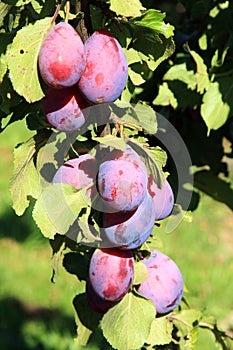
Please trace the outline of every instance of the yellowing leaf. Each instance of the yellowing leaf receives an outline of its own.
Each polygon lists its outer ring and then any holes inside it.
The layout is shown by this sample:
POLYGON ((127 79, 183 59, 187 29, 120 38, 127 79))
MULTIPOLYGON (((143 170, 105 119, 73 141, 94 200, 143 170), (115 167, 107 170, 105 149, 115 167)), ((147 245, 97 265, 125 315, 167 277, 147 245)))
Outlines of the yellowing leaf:
POLYGON ((40 100, 44 95, 44 94, 41 88, 38 76, 37 65, 38 56, 41 45, 48 31, 51 27, 51 18, 47 17, 32 24, 27 25, 17 32, 12 44, 7 51, 8 66, 10 74, 10 78, 14 88, 17 93, 22 96, 30 103, 40 100))

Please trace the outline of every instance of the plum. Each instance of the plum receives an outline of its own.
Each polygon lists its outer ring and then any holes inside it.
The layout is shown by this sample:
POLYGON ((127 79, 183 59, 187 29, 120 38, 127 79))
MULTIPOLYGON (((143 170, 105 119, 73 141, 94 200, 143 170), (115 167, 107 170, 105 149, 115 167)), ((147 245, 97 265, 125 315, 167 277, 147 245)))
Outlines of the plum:
POLYGON ((98 189, 101 197, 107 202, 109 206, 117 211, 131 211, 136 209, 141 204, 147 193, 147 184, 148 182, 146 169, 144 164, 136 153, 133 153, 129 147, 123 152, 119 151, 113 152, 100 164, 97 179, 98 189))
POLYGON ((79 128, 85 123, 87 115, 87 111, 83 110, 88 107, 88 103, 79 92, 77 88, 73 87, 69 87, 67 88, 58 89, 52 88, 48 89, 45 96, 42 101, 43 111, 46 118, 50 125, 60 131, 69 132, 75 131, 79 128))
POLYGON ((153 176, 151 175, 149 176, 148 185, 148 191, 150 194, 152 196, 155 208, 155 216, 156 220, 161 220, 165 218, 170 215, 174 205, 174 196, 173 191, 167 179, 166 178, 162 188, 160 189, 155 182, 153 176))
POLYGON ((155 211, 152 198, 148 193, 143 201, 135 211, 115 212, 111 213, 105 212, 103 215, 103 228, 102 230, 104 234, 103 244, 108 244, 108 246, 116 246, 121 249, 133 249, 137 248, 145 242, 152 232, 155 220, 155 211))
POLYGON ((182 275, 180 270, 173 260, 166 255, 159 251, 153 250, 149 258, 140 260, 147 266, 148 272, 148 276, 146 280, 136 287, 139 293, 143 296, 151 300, 155 306, 158 313, 163 314, 167 313, 172 310, 179 305, 183 295, 184 288, 184 284, 182 275))
POLYGON ((78 83, 78 85, 81 91, 88 100, 94 103, 100 103, 113 102, 119 97, 126 85, 128 74, 128 64, 124 53, 118 41, 108 32, 104 30, 100 30, 94 32, 86 41, 84 45, 86 57, 86 64, 85 69, 78 83))
POLYGON ((79 35, 76 31, 69 23, 61 22, 54 26, 47 35, 40 49, 38 62, 39 64, 39 71, 44 81, 50 86, 57 88, 72 86, 78 82, 84 70, 86 61, 84 45, 79 35))
POLYGON ((87 195, 92 198, 96 194, 94 182, 96 177, 97 169, 96 159, 89 154, 85 154, 78 157, 79 158, 74 158, 67 161, 58 169, 53 179, 53 183, 67 183, 78 189, 85 187, 92 184, 94 185, 87 189, 87 195))
POLYGON ((115 248, 107 249, 101 249, 97 248, 94 252, 91 258, 89 268, 89 280, 92 287, 95 293, 101 298, 108 301, 114 302, 118 301, 124 297, 124 296, 129 290, 133 280, 134 274, 134 261, 133 254, 131 250, 120 250, 115 248))

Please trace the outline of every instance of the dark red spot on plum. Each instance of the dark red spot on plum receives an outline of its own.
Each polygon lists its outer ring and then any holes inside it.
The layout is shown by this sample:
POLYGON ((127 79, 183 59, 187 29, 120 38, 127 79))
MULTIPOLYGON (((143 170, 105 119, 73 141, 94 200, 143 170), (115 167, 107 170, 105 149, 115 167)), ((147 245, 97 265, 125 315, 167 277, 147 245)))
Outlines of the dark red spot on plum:
POLYGON ((102 84, 104 80, 104 74, 102 73, 98 73, 95 77, 95 81, 97 85, 98 86, 102 84))
POLYGON ((158 267, 159 266, 155 264, 151 266, 150 267, 150 268, 154 268, 157 269, 158 267))
POLYGON ((114 186, 111 190, 111 197, 113 201, 117 196, 117 188, 115 187, 114 186))
POLYGON ((133 261, 130 259, 128 262, 128 266, 131 268, 133 268, 133 261))
POLYGON ((48 66, 48 71, 53 75, 54 79, 62 82, 68 80, 71 74, 71 68, 63 63, 63 62, 58 61, 56 62, 51 63, 49 67, 48 66))
POLYGON ((109 283, 106 289, 104 291, 103 289, 103 294, 105 298, 114 298, 118 291, 118 289, 117 285, 109 283))
POLYGON ((105 179, 103 178, 101 183, 102 191, 103 193, 105 190, 105 179))
POLYGON ((99 265, 103 265, 107 264, 108 258, 108 256, 102 256, 97 263, 99 265))
POLYGON ((122 67, 122 71, 124 72, 125 71, 125 67, 123 65, 122 67))
POLYGON ((121 175, 123 174, 123 171, 121 170, 119 170, 118 174, 121 175))
POLYGON ((155 277, 157 282, 158 281, 159 283, 160 279, 159 276, 157 274, 155 277))
POLYGON ((76 168, 74 166, 68 163, 64 163, 64 166, 67 167, 72 168, 76 168))
POLYGON ((177 284, 177 280, 176 280, 172 278, 172 282, 175 284, 177 284))
POLYGON ((180 295, 178 294, 174 300, 169 304, 168 303, 167 307, 171 307, 176 306, 176 304, 179 299, 180 295))
POLYGON ((118 236, 123 236, 123 235, 125 232, 127 228, 127 227, 124 223, 120 223, 122 224, 117 225, 115 232, 115 234, 116 238, 118 236))

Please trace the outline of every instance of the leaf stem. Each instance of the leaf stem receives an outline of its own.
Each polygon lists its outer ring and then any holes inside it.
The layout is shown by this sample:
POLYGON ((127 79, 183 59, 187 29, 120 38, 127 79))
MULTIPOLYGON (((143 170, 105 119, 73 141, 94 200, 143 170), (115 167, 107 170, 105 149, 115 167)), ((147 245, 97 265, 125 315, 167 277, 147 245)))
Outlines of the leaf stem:
POLYGON ((65 22, 68 23, 70 11, 70 1, 68 1, 66 2, 65 11, 65 22))
POLYGON ((61 5, 60 2, 57 6, 56 10, 54 14, 50 23, 51 25, 55 23, 57 17, 60 10, 61 5))

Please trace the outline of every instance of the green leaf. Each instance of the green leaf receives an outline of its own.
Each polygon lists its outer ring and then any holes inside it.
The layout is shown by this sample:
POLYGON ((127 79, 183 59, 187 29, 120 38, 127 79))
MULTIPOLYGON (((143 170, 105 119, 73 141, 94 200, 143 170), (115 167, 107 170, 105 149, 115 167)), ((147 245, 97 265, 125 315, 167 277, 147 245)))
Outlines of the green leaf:
POLYGON ((140 261, 135 261, 134 266, 134 277, 133 284, 136 285, 137 285, 143 282, 147 279, 148 275, 148 270, 146 266, 140 261))
POLYGON ((187 68, 186 63, 180 63, 182 64, 177 64, 171 67, 164 76, 163 80, 170 81, 178 80, 184 82, 187 86, 188 89, 194 90, 196 87, 197 82, 196 79, 195 73, 193 71, 187 70, 187 68))
POLYGON ((135 105, 129 103, 125 103, 120 101, 119 104, 115 103, 115 107, 113 105, 114 116, 111 116, 112 121, 121 123, 124 125, 134 128, 134 124, 135 125, 143 129, 144 129, 145 133, 151 134, 155 134, 157 131, 157 121, 156 112, 151 107, 146 104, 140 103, 140 102, 135 105), (121 109, 114 109, 118 105, 121 109))
POLYGON ((92 137, 93 140, 110 147, 112 147, 119 150, 124 151, 125 151, 126 143, 122 138, 116 137, 112 135, 107 135, 103 137, 92 137))
POLYGON ((4 23, 4 19, 7 14, 11 8, 11 5, 1 2, 0 3, 0 28, 3 24, 4 23))
POLYGON ((3 1, 7 3, 7 4, 20 7, 21 6, 23 6, 30 3, 32 0, 5 0, 3 1))
POLYGON ((37 201, 34 207, 33 213, 33 217, 37 225, 40 229, 43 235, 48 238, 53 239, 56 233, 63 234, 67 234, 70 228, 72 234, 74 230, 78 230, 77 226, 73 227, 72 226, 76 221, 82 209, 88 206, 89 201, 85 194, 83 190, 78 190, 70 185, 63 183, 56 183, 54 184, 49 184, 43 191, 37 201))
POLYGON ((128 350, 139 349, 146 341, 149 335, 152 323, 156 313, 155 308, 152 302, 143 298, 136 296, 130 292, 115 306, 108 311, 103 317, 101 324, 104 336, 112 346, 114 348, 118 350, 128 350))
POLYGON ((0 84, 2 83, 4 75, 6 74, 7 70, 7 62, 6 55, 1 55, 0 58, 0 84))
POLYGON ((166 163, 167 156, 165 151, 164 151, 159 147, 149 148, 147 149, 135 141, 131 139, 128 143, 142 158, 146 166, 148 171, 148 175, 152 174, 157 185, 161 188, 163 183, 165 179, 165 175, 163 172, 163 167, 166 163))
POLYGON ((165 81, 163 84, 159 86, 159 91, 157 97, 153 100, 153 104, 155 105, 166 106, 170 105, 175 109, 177 108, 178 104, 178 103, 173 93, 169 88, 167 83, 165 81))
POLYGON ((118 15, 124 16, 127 17, 131 17, 140 16, 141 14, 141 10, 145 9, 144 8, 139 0, 130 0, 124 1, 114 0, 110 0, 110 10, 114 12, 118 15))
POLYGON ((129 66, 128 69, 128 74, 133 84, 133 85, 138 86, 144 83, 145 81, 145 80, 140 73, 136 72, 129 66))
POLYGON ((92 332, 98 328, 99 323, 102 316, 102 314, 96 312, 89 306, 86 295, 85 293, 84 293, 76 295, 73 301, 73 303, 76 313, 75 312, 75 317, 76 323, 78 327, 78 334, 77 343, 80 345, 86 345, 89 338, 92 332))
POLYGON ((172 316, 173 322, 180 332, 182 336, 185 336, 190 333, 195 326, 197 326, 202 316, 202 314, 200 310, 193 309, 189 309, 187 310, 183 310, 179 312, 174 316, 172 316))
POLYGON ((215 82, 210 84, 208 89, 204 95, 203 100, 203 102, 201 106, 201 114, 205 122, 208 129, 208 136, 209 134, 211 129, 216 130, 220 128, 226 121, 229 115, 230 108, 228 104, 225 101, 224 103, 218 82, 215 82))
POLYGON ((22 144, 14 150, 14 165, 13 174, 9 186, 13 203, 13 207, 17 215, 22 215, 29 204, 29 200, 28 197, 30 196, 34 198, 37 198, 39 194, 39 176, 36 169, 34 164, 35 146, 35 141, 33 137, 26 142, 22 144))
POLYGON ((159 10, 151 9, 150 9, 145 12, 144 12, 142 16, 135 18, 129 20, 130 25, 134 26, 141 30, 143 32, 145 32, 145 30, 149 30, 152 34, 153 32, 158 33, 159 33, 165 36, 165 38, 168 38, 174 35, 174 27, 168 23, 167 25, 164 21, 163 21, 165 17, 165 14, 160 12, 159 10))
POLYGON ((44 95, 40 85, 37 68, 38 55, 40 50, 41 45, 47 33, 51 27, 51 18, 49 17, 36 21, 35 24, 29 24, 17 32, 12 44, 7 51, 8 67, 9 68, 11 81, 16 92, 23 97, 30 103, 40 100, 44 95))
POLYGON ((197 79, 197 91, 201 93, 201 94, 206 90, 208 89, 210 83, 206 65, 205 65, 204 61, 200 55, 194 51, 190 49, 190 53, 194 60, 196 64, 197 68, 197 73, 196 71, 197 79))
POLYGON ((147 35, 143 31, 139 30, 139 31, 135 33, 136 39, 134 40, 133 47, 136 51, 138 51, 142 60, 147 64, 148 68, 154 71, 160 64, 174 53, 175 47, 173 40, 170 38, 167 39, 163 36, 154 32, 152 33, 155 35, 147 35))
POLYGON ((173 326, 171 322, 165 317, 161 317, 159 318, 155 318, 152 323, 151 329, 148 339, 147 337, 146 343, 153 345, 153 346, 158 345, 164 345, 169 344, 172 340, 172 334, 173 326))

